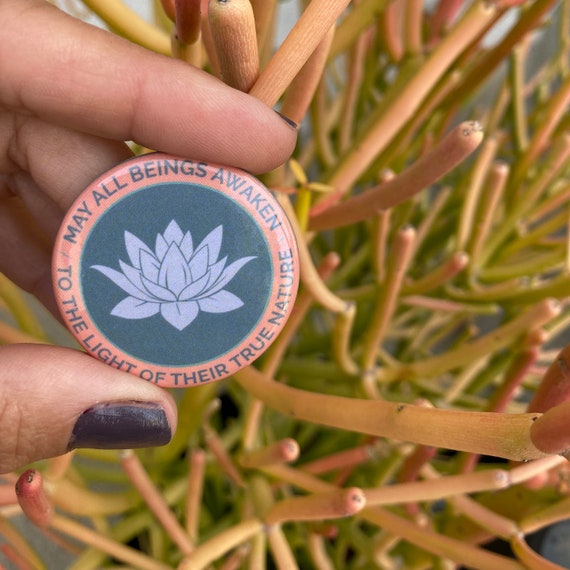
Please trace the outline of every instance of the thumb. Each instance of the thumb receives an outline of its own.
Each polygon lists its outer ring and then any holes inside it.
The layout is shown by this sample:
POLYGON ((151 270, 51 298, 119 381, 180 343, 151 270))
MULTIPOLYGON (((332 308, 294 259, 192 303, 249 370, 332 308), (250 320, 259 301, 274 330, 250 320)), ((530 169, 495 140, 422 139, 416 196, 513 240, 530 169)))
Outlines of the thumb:
POLYGON ((37 460, 55 456, 80 447, 116 449, 163 445, 169 442, 176 424, 177 415, 175 403, 168 392, 126 373, 118 371, 78 351, 43 345, 21 344, 0 347, 0 472, 5 473, 37 460))

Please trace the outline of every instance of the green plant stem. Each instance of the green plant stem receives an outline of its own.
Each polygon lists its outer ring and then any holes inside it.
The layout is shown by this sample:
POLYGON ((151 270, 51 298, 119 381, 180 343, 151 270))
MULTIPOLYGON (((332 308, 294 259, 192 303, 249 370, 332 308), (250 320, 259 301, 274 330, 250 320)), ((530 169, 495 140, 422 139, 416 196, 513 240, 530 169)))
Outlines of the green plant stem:
POLYGON ((450 502, 458 512, 477 524, 482 528, 489 531, 495 536, 507 540, 519 532, 518 525, 512 520, 495 512, 473 499, 465 495, 459 495, 450 498, 450 502))
MULTIPOLYGON (((536 225, 526 233, 506 244, 501 249, 500 253, 497 257, 497 263, 505 263, 510 257, 514 257, 518 254, 521 255, 522 251, 533 246, 540 246, 542 241, 561 230, 565 229, 568 221, 567 203, 566 208, 561 207, 559 212, 554 214, 547 219, 536 225)), ((559 256, 558 260, 563 259, 563 256, 559 256)))
POLYGON ((347 311, 349 305, 329 290, 319 275, 314 265, 304 236, 296 218, 289 197, 279 193, 278 200, 288 216, 297 240, 301 275, 301 281, 305 287, 309 290, 316 301, 334 313, 341 313, 347 311))
POLYGON ((404 277, 412 258, 415 238, 415 230, 411 227, 406 227, 399 230, 395 236, 389 263, 384 281, 380 286, 379 293, 368 329, 365 333, 362 362, 362 369, 366 373, 375 367, 377 350, 385 334, 388 325, 396 307, 397 300, 404 277))
POLYGON ((206 456, 204 450, 197 448, 190 449, 189 458, 187 486, 185 490, 186 496, 185 515, 186 527, 186 531, 191 542, 194 546, 198 542, 199 534, 199 521, 202 502, 206 461, 206 456))
MULTIPOLYGON (((339 151, 344 154, 353 143, 357 112, 357 107, 359 96, 359 91, 363 80, 364 70, 364 59, 366 54, 367 40, 367 34, 362 34, 357 40, 350 52, 347 63, 348 67, 347 72, 348 76, 343 97, 343 110, 340 121, 339 130, 339 151)), ((336 31, 335 38, 337 37, 340 30, 340 26, 336 31)))
POLYGON ((22 292, 6 277, 0 273, 0 297, 4 302, 20 328, 22 333, 29 335, 33 339, 32 342, 47 341, 47 337, 36 316, 25 299, 22 292))
POLYGON ((165 55, 170 55, 170 38, 164 31, 146 21, 136 12, 128 7, 125 3, 120 0, 83 0, 83 3, 102 19, 110 28, 131 41, 149 49, 165 55))
POLYGON ((330 58, 333 59, 338 55, 347 51, 353 43, 357 42, 366 28, 368 28, 382 12, 390 0, 363 0, 357 4, 354 3, 345 18, 340 22, 332 44, 330 58))
POLYGON ((255 21, 257 37, 257 41, 259 48, 261 64, 264 67, 272 52, 274 39, 273 34, 273 29, 277 0, 250 0, 253 10, 255 21))
POLYGON ((239 464, 246 469, 253 469, 265 465, 286 462, 296 461, 299 455, 299 445, 293 438, 285 438, 262 448, 244 452, 239 456, 239 464))
POLYGON ((79 541, 99 549, 118 560, 142 570, 171 570, 170 566, 154 560, 143 554, 129 547, 123 545, 97 532, 90 529, 83 524, 56 514, 52 523, 53 528, 79 541))
POLYGON ((510 545, 514 553, 517 557, 525 566, 529 570, 564 570, 564 567, 550 561, 541 556, 526 543, 523 536, 517 534, 511 537, 510 541, 510 545))
POLYGON ((439 287, 451 281, 455 276, 466 268, 469 262, 469 256, 465 253, 460 251, 452 254, 449 259, 416 281, 410 282, 405 282, 402 286, 402 295, 422 295, 439 287))
POLYGON ((558 0, 537 0, 528 6, 526 10, 522 11, 519 19, 504 38, 495 46, 480 57, 472 68, 463 75, 460 86, 454 91, 442 105, 446 106, 455 101, 462 100, 476 89, 496 68, 512 51, 515 46, 529 33, 539 27, 540 23, 551 10, 558 0))
POLYGON ((512 172, 511 178, 509 181, 509 187, 517 189, 526 175, 527 171, 538 158, 540 154, 545 150, 550 142, 553 133, 564 114, 570 102, 570 78, 567 78, 562 85, 558 88, 541 115, 541 120, 524 153, 517 162, 512 172))
POLYGON ((391 60, 395 62, 400 62, 404 55, 403 21, 404 17, 404 6, 402 1, 390 1, 386 6, 380 17, 379 27, 379 31, 387 52, 391 60))
POLYGON ((471 172, 470 181, 465 193, 460 217, 458 226, 457 249, 466 251, 468 243, 472 240, 474 229, 477 209, 480 207, 481 193, 491 165, 496 155, 499 145, 499 139, 495 136, 490 136, 483 144, 471 172))
POLYGON ((356 315, 356 303, 350 303, 345 312, 338 314, 335 319, 333 330, 333 344, 332 348, 335 361, 343 372, 352 375, 358 374, 359 368, 351 355, 350 347, 353 328, 356 315))
POLYGON ((5 540, 14 547, 14 548, 20 555, 30 566, 32 568, 40 570, 45 570, 46 567, 38 555, 34 548, 30 545, 28 541, 4 516, 0 515, 0 532, 5 540))
POLYGON ((304 11, 291 31, 271 59, 251 89, 250 94, 270 106, 274 106, 288 86, 332 27, 338 18, 349 4, 350 0, 313 0, 304 11))
POLYGON ((353 487, 346 489, 336 489, 332 492, 316 493, 300 497, 289 497, 274 504, 265 515, 265 522, 269 525, 279 524, 289 521, 301 521, 333 519, 351 516, 361 511, 366 503, 365 495, 361 489, 353 487))
POLYGON ((456 166, 477 148, 483 137, 482 127, 475 121, 462 123, 453 129, 431 150, 397 176, 340 204, 333 205, 341 196, 340 188, 312 208, 312 217, 309 226, 311 230, 321 230, 344 226, 373 217, 378 212, 392 207, 403 202, 432 184, 456 166))
POLYGON ((433 356, 424 360, 401 365, 395 368, 386 368, 379 370, 377 376, 379 381, 384 382, 392 381, 401 378, 431 377, 467 364, 475 359, 491 354, 507 347, 517 338, 521 336, 528 330, 537 328, 555 318, 560 312, 560 306, 552 299, 547 299, 539 303, 509 322, 496 329, 491 333, 480 337, 473 341, 463 344, 440 355, 433 356))
POLYGON ((3 322, 0 322, 0 344, 28 343, 39 344, 45 342, 38 339, 37 337, 21 331, 21 330, 3 322))
POLYGON ((327 551, 325 539, 322 535, 312 532, 308 538, 308 547, 313 563, 315 566, 316 570, 334 570, 333 563, 327 551))
POLYGON ((187 534, 180 524, 163 497, 154 484, 138 458, 132 450, 128 450, 122 453, 121 460, 123 468, 150 509, 161 523, 171 538, 177 545, 183 554, 188 554, 193 550, 193 546, 187 534))
POLYGON ((561 521, 569 519, 570 513, 570 497, 567 497, 557 502, 549 505, 537 511, 524 516, 520 521, 519 525, 522 531, 526 534, 530 534, 561 521))
MULTIPOLYGON (((262 365, 263 372, 272 378, 275 374, 291 341, 304 320, 314 298, 309 290, 303 288, 296 299, 295 310, 291 315, 279 336, 266 353, 262 365)), ((243 430, 242 445, 245 450, 253 449, 259 430, 259 424, 264 404, 258 400, 254 400, 250 404, 246 415, 245 426, 243 430)), ((337 254, 330 252, 321 262, 316 269, 321 279, 326 280, 341 261, 337 254)))
POLYGON ((535 226, 541 219, 546 217, 553 213, 556 213, 561 207, 570 202, 570 184, 560 181, 554 186, 552 193, 538 204, 531 214, 529 211, 528 224, 530 226, 535 226))
POLYGON ((281 107, 279 111, 299 125, 305 116, 317 89, 325 68, 333 36, 336 28, 332 27, 316 48, 287 89, 281 107))
POLYGON ((364 400, 313 393, 276 383, 251 367, 239 371, 234 377, 243 388, 270 407, 295 418, 342 429, 421 444, 514 459, 518 461, 541 457, 547 454, 538 450, 530 438, 530 427, 539 414, 501 414, 434 409, 379 400, 364 400))
MULTIPOLYGON (((376 283, 381 283, 385 278, 385 274, 388 256, 387 245, 390 228, 390 210, 384 210, 378 214, 374 221, 372 241, 372 265, 376 283)), ((373 290, 376 287, 372 286, 373 290)))
POLYGON ((472 261, 472 266, 476 269, 481 265, 480 256, 481 252, 492 228, 495 221, 497 209, 505 188, 509 173, 509 168, 504 162, 497 162, 490 167, 488 176, 486 182, 486 192, 484 197, 482 197, 480 208, 477 214, 474 226, 474 230, 470 241, 468 250, 472 261))
POLYGON ((56 506, 64 510, 69 513, 80 516, 94 516, 120 514, 134 507, 140 503, 140 498, 132 493, 110 493, 96 492, 78 485, 73 482, 68 478, 64 478, 52 484, 48 483, 52 497, 56 506))
POLYGON ((264 526, 262 522, 255 518, 250 518, 234 525, 228 529, 219 533, 196 548, 190 555, 186 556, 179 566, 177 570, 202 570, 231 550, 250 539, 257 534, 263 531, 264 526))
POLYGON ((364 137, 341 161, 329 183, 336 187, 338 192, 336 200, 346 193, 371 162, 389 143, 400 130, 413 116, 425 98, 457 58, 487 27, 494 20, 496 13, 495 8, 484 2, 476 2, 427 59, 416 74, 409 80, 397 97, 391 100, 391 104, 385 108, 364 137))
MULTIPOLYGON (((438 556, 444 556, 471 568, 481 570, 525 570, 524 566, 514 560, 488 552, 465 542, 448 537, 416 524, 380 507, 368 507, 359 513, 358 517, 374 524, 396 536, 438 556)), ((291 469, 284 466, 278 466, 266 471, 275 477, 286 480, 298 487, 310 492, 325 492, 330 491, 336 487, 315 477, 291 469)))
POLYGON ((425 501, 435 501, 458 494, 465 494, 491 490, 503 489, 509 486, 509 476, 508 471, 499 469, 490 469, 472 473, 453 475, 425 481, 412 481, 364 490, 365 491, 368 507, 392 504, 401 504, 425 501))
MULTIPOLYGON (((486 263, 500 248, 511 233, 515 231, 521 220, 532 208, 556 176, 561 172, 570 156, 570 134, 565 133, 555 141, 552 150, 542 171, 530 185, 527 189, 521 192, 514 198, 512 206, 508 211, 495 232, 490 237, 481 252, 481 263, 486 263)), ((512 187, 512 179, 508 184, 512 187)), ((512 177, 517 175, 512 173, 512 177)))
POLYGON ((514 130, 514 140, 519 153, 524 153, 527 148, 529 143, 528 128, 525 109, 524 79, 526 59, 528 51, 528 46, 525 41, 514 48, 510 60, 510 72, 512 99, 512 111, 514 130))
POLYGON ((422 32, 424 0, 407 0, 404 22, 404 36, 406 52, 412 55, 420 55, 423 51, 422 32))
POLYGON ((311 122, 313 126, 313 138, 314 138, 316 154, 322 163, 324 168, 330 168, 336 163, 338 159, 334 150, 330 134, 331 124, 330 117, 331 111, 328 100, 327 86, 325 81, 321 81, 318 85, 311 106, 311 122))
POLYGON ((495 282, 504 282, 515 278, 541 274, 548 271, 554 271, 560 268, 564 263, 564 255, 566 248, 563 244, 557 247, 553 247, 541 254, 537 253, 514 263, 507 263, 503 260, 502 264, 496 264, 481 269, 478 273, 478 277, 481 281, 486 283, 495 282))
POLYGON ((270 526, 267 531, 269 546, 276 565, 279 570, 300 570, 290 545, 280 525, 276 524, 277 525, 270 526))

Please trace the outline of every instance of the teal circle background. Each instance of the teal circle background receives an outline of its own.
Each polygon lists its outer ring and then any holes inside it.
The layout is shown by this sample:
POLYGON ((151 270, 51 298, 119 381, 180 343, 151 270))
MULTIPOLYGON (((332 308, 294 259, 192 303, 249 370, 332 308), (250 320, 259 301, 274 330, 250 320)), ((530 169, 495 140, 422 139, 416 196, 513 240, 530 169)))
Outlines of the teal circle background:
POLYGON ((107 209, 92 228, 85 242, 80 261, 80 284, 86 309, 90 317, 101 333, 111 343, 138 360, 162 366, 175 367, 193 366, 211 361, 235 348, 252 332, 262 318, 270 298, 273 282, 273 270, 270 249, 261 229, 254 218, 237 202, 217 190, 196 184, 182 183, 160 183, 130 193, 107 209), (129 295, 92 265, 103 265, 120 271, 119 259, 131 265, 125 246, 124 232, 129 231, 141 240, 154 252, 157 233, 163 234, 171 220, 176 220, 183 233, 190 231, 196 247, 211 230, 219 225, 223 225, 223 237, 219 260, 227 255, 227 265, 242 257, 251 256, 257 257, 245 264, 224 288, 238 296, 245 303, 242 307, 226 313, 208 313, 201 311, 193 322, 181 331, 169 324, 159 313, 151 317, 133 320, 110 315, 113 308, 129 295))

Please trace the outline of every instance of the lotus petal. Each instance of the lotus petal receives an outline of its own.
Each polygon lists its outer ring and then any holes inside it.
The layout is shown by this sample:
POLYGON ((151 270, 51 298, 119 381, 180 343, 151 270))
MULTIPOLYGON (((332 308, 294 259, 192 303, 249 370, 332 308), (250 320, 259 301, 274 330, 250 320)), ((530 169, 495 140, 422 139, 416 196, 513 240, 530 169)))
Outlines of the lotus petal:
POLYGON ((100 272, 107 277, 120 288, 130 295, 138 299, 151 302, 156 302, 156 299, 143 290, 144 291, 139 290, 124 274, 114 269, 104 266, 94 265, 90 267, 100 272))
POLYGON ((239 308, 244 305, 241 299, 229 291, 223 290, 212 295, 199 300, 198 303, 201 310, 210 313, 225 313, 239 308))
POLYGON ((222 243, 223 233, 223 226, 219 225, 206 236, 200 244, 197 249, 198 250, 205 246, 209 247, 208 248, 208 265, 211 265, 217 261, 220 251, 222 243))
POLYGON ((144 286, 148 293, 152 295, 155 302, 169 302, 174 301, 178 298, 173 292, 163 287, 158 284, 151 281, 142 276, 141 279, 144 286))
POLYGON ((194 252, 193 244, 193 240, 191 235, 189 231, 185 233, 183 238, 179 246, 186 260, 189 261, 192 256, 194 252))
POLYGON ((173 243, 180 245, 183 238, 183 233, 176 221, 172 220, 171 221, 162 235, 169 246, 173 243))
POLYGON ((141 251, 140 258, 140 268, 143 276, 151 281, 157 283, 158 281, 160 267, 160 263, 155 256, 145 251, 141 251))
POLYGON ((143 319, 157 314, 160 310, 160 304, 141 300, 130 296, 124 299, 115 306, 111 312, 111 315, 128 319, 143 319))
POLYGON ((155 255, 148 246, 132 233, 125 231, 124 235, 126 250, 129 257, 131 263, 135 268, 140 269, 141 265, 140 257, 142 250, 153 256, 155 255))
POLYGON ((197 249, 195 253, 192 257, 188 264, 192 280, 195 281, 205 275, 208 269, 208 246, 204 245, 197 249))
POLYGON ((173 242, 170 245, 166 255, 162 261, 159 274, 158 284, 172 291, 177 297, 184 288, 194 281, 190 270, 177 244, 173 242))
POLYGON ((122 272, 127 278, 138 290, 144 294, 147 292, 142 282, 142 273, 140 270, 130 266, 121 260, 119 260, 119 264, 122 272))
POLYGON ((182 301, 189 300, 197 296, 204 291, 208 283, 209 279, 209 275, 208 273, 196 281, 190 284, 179 293, 178 299, 182 301))
POLYGON ((182 302, 163 303, 160 308, 162 317, 173 326, 179 330, 183 330, 185 328, 197 317, 199 310, 198 303, 194 301, 186 301, 182 302))
POLYGON ((221 260, 210 266, 209 271, 209 278, 207 286, 207 289, 210 289, 215 283, 218 280, 224 269, 227 261, 227 256, 221 260))
POLYGON ((168 250, 169 245, 164 238, 162 234, 157 234, 155 244, 155 248, 156 256, 159 261, 162 261, 168 250))
POLYGON ((230 281, 245 264, 252 260, 256 258, 256 256, 247 256, 239 259, 230 264, 227 268, 225 268, 219 279, 214 283, 208 291, 211 294, 221 290, 224 286, 228 284, 230 281))

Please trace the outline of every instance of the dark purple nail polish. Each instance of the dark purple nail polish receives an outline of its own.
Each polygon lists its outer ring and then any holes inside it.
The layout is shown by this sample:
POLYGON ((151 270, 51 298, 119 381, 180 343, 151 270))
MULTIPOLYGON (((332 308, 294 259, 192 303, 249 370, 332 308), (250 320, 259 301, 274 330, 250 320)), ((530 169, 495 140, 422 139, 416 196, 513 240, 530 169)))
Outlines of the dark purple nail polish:
POLYGON ((98 404, 84 411, 78 419, 74 427, 68 446, 68 450, 79 448, 114 449, 123 449, 158 446, 167 444, 171 440, 172 432, 166 414, 161 406, 155 403, 147 402, 127 401, 129 402, 114 402, 98 404))
POLYGON ((278 111, 275 111, 287 124, 296 130, 298 127, 297 123, 290 119, 290 118, 283 114, 278 111))

